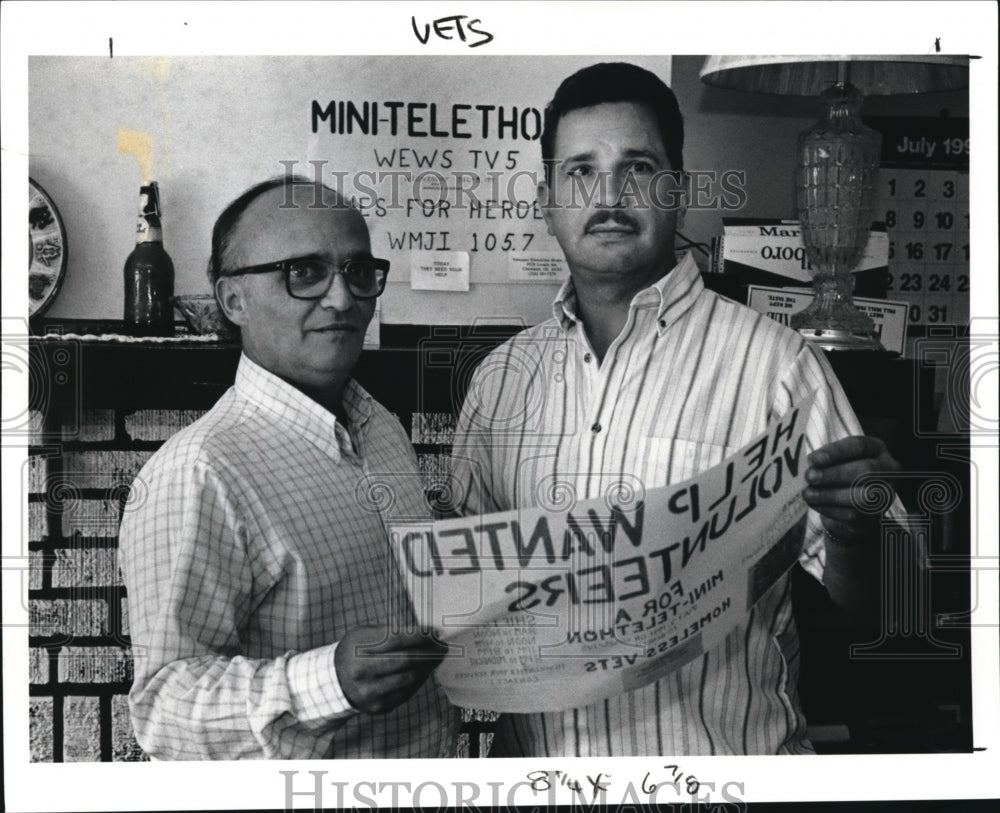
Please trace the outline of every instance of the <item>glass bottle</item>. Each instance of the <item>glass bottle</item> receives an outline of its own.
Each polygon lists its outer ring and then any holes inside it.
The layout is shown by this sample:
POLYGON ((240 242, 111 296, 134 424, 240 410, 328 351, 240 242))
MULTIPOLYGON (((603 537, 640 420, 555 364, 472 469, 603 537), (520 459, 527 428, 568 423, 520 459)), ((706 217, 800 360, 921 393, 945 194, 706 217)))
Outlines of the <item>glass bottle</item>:
POLYGON ((159 203, 158 184, 154 181, 140 187, 140 201, 136 233, 136 245, 124 264, 124 318, 126 333, 139 336, 172 336, 174 331, 173 303, 174 269, 172 260, 164 248, 159 203))

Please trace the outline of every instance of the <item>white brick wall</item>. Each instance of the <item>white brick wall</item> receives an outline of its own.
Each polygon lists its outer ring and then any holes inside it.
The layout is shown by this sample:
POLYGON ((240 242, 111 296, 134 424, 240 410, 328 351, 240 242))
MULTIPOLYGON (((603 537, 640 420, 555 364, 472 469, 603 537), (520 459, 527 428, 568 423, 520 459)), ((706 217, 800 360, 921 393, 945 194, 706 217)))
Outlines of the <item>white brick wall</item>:
POLYGON ((28 572, 29 576, 28 585, 30 590, 37 590, 42 588, 43 582, 43 553, 40 551, 31 551, 29 554, 29 563, 28 572))
POLYGON ((65 646, 60 652, 58 658, 58 680, 62 683, 107 683, 132 681, 132 660, 128 650, 120 647, 77 647, 65 646))
POLYGON ((411 439, 412 443, 435 444, 449 444, 453 442, 456 423, 456 417, 450 413, 413 413, 411 424, 411 439))
POLYGON ((31 601, 29 609, 29 636, 39 636, 46 637, 59 635, 78 636, 98 636, 108 634, 106 601, 95 599, 39 599, 31 601))
POLYGON ((63 758, 65 762, 91 762, 100 760, 100 721, 99 698, 89 696, 69 696, 64 699, 63 712, 64 727, 63 740, 63 758))
POLYGON ((122 585, 117 559, 117 550, 113 548, 72 548, 55 550, 55 560, 52 567, 52 587, 83 587, 117 585, 122 585))
POLYGON ((53 758, 53 699, 49 697, 31 697, 29 701, 29 744, 31 762, 51 762, 53 758))
POLYGON ((125 416, 125 431, 131 439, 147 441, 165 440, 203 415, 205 410, 140 410, 125 416))
POLYGON ((64 435, 64 439, 70 439, 89 442, 113 440, 115 436, 115 419, 113 410, 86 410, 82 413, 79 431, 74 438, 64 435))
POLYGON ((106 499, 102 500, 81 499, 68 501, 61 512, 61 534, 66 537, 81 535, 85 537, 112 537, 117 536, 120 517, 117 500, 106 499))
POLYGON ((29 651, 29 682, 32 684, 45 684, 49 682, 49 659, 47 650, 39 647, 32 647, 29 651))
POLYGON ((126 695, 114 695, 111 700, 112 728, 112 760, 117 761, 148 761, 148 757, 143 753, 134 736, 129 713, 126 695))
POLYGON ((90 450, 66 452, 62 457, 63 479, 70 480, 77 488, 112 488, 121 484, 130 484, 140 469, 153 453, 149 451, 128 450, 90 450))
POLYGON ((28 541, 35 542, 44 540, 48 534, 46 509, 45 504, 40 502, 30 502, 28 505, 28 541))

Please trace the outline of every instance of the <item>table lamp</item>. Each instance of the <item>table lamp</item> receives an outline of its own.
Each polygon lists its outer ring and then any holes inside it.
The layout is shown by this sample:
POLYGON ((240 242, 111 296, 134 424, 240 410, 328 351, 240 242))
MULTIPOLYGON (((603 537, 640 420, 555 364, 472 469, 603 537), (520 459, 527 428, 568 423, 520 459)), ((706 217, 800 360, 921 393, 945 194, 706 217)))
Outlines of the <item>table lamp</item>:
POLYGON ((709 56, 700 71, 701 80, 713 86, 750 92, 821 97, 825 110, 815 125, 799 135, 796 177, 796 201, 805 249, 810 263, 815 297, 809 306, 791 317, 791 327, 826 349, 881 350, 872 320, 854 306, 851 296, 854 284, 853 270, 862 256, 870 231, 876 200, 876 181, 881 149, 881 135, 861 122, 859 112, 864 95, 896 95, 959 89, 968 86, 968 57, 945 55, 912 56, 856 55, 810 56, 709 56))

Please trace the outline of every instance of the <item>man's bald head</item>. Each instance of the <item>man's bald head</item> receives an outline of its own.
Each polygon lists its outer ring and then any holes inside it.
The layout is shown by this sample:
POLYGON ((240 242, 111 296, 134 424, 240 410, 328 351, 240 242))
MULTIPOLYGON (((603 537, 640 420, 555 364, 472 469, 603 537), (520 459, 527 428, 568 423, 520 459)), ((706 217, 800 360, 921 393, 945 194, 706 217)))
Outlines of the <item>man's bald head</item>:
POLYGON ((242 216, 255 201, 273 190, 279 189, 283 191, 279 206, 293 208, 301 206, 312 207, 321 206, 349 210, 352 206, 337 191, 316 181, 300 176, 284 175, 261 182, 249 188, 227 206, 217 219, 212 232, 211 253, 208 269, 209 279, 212 285, 228 270, 232 270, 229 263, 233 237, 242 216))

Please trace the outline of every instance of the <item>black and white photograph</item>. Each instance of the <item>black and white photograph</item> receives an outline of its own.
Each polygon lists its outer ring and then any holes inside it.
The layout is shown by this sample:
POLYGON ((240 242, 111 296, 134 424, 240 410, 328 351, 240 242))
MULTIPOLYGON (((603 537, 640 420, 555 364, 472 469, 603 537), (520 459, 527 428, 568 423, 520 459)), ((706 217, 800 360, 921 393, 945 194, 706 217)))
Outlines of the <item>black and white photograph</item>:
POLYGON ((997 480, 998 474, 997 6, 983 2, 3 3, 3 686, 5 807, 11 811, 387 809, 713 811, 985 810, 1000 797, 997 480), (15 230, 28 217, 28 257, 15 230))

